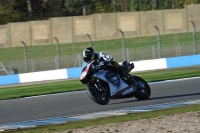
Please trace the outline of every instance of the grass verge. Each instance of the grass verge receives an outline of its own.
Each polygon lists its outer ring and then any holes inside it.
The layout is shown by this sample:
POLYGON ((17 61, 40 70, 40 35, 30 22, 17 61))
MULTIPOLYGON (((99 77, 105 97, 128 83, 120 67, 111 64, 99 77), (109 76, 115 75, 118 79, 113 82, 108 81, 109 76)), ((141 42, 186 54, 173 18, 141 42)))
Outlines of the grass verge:
POLYGON ((109 117, 101 118, 90 120, 86 120, 73 122, 69 122, 67 123, 54 125, 42 126, 36 128, 24 129, 20 129, 6 132, 13 133, 49 133, 63 131, 69 130, 86 127, 87 126, 96 126, 111 123, 121 122, 138 120, 139 119, 143 119, 152 118, 170 115, 183 113, 190 112, 200 111, 200 104, 196 105, 192 105, 174 108, 163 110, 154 111, 141 113, 137 113, 120 116, 113 116, 109 117))
MULTIPOLYGON (((18 86, 8 87, 4 87, 0 88, 0 100, 14 99, 19 98, 25 97, 32 96, 47 94, 59 93, 64 92, 75 91, 84 90, 85 88, 85 86, 77 79, 75 80, 68 80, 60 82, 46 83, 37 84, 18 86)), ((174 79, 190 77, 200 76, 200 66, 195 66, 197 67, 180 68, 176 69, 169 69, 153 71, 146 72, 134 73, 134 75, 140 76, 148 82, 158 81, 163 80, 174 79)))

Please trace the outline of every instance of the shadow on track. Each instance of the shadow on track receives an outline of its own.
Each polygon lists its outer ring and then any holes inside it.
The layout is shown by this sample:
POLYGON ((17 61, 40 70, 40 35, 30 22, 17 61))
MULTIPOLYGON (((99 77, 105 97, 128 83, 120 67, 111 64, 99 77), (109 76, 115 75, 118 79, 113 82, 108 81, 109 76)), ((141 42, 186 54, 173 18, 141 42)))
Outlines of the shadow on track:
MULTIPOLYGON (((174 95, 167 96, 155 97, 149 98, 148 101, 151 100, 164 99, 172 98, 183 97, 191 96, 200 95, 200 93, 192 93, 188 94, 174 95)), ((116 103, 112 103, 109 105, 116 104, 127 103, 131 102, 135 102, 139 101, 136 99, 132 99, 134 100, 125 101, 116 103)), ((146 99, 145 101, 147 101, 146 99)))
POLYGON ((189 94, 183 94, 179 95, 165 96, 159 97, 149 98, 148 100, 162 99, 171 98, 182 97, 191 96, 200 95, 200 93, 191 93, 189 94))

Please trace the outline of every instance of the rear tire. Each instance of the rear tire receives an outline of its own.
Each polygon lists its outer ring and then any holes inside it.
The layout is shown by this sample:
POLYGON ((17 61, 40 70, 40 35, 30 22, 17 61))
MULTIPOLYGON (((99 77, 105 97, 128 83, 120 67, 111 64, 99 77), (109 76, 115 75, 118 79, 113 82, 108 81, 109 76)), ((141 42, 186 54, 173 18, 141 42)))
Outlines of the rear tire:
POLYGON ((143 79, 137 76, 133 76, 133 78, 137 83, 137 89, 135 93, 134 91, 134 97, 138 99, 139 100, 145 100, 149 99, 149 98, 151 94, 151 90, 147 82, 143 79))
POLYGON ((107 90, 107 92, 104 91, 104 92, 97 91, 99 90, 95 87, 97 86, 94 86, 94 83, 89 83, 86 85, 86 89, 87 93, 92 100, 98 104, 103 105, 107 105, 105 104, 109 103, 110 99, 110 94, 107 90))

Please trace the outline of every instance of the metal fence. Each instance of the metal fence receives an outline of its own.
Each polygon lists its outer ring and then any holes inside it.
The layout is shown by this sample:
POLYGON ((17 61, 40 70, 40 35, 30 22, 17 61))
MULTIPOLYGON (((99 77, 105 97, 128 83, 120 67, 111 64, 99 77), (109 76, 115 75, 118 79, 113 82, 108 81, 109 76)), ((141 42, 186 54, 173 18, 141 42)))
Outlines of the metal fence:
MULTIPOLYGON (((159 57, 159 51, 156 44, 151 46, 142 47, 132 48, 126 48, 127 53, 127 60, 132 61, 144 60, 153 59, 158 59, 159 57)), ((192 46, 193 44, 193 42, 183 42, 185 43, 181 43, 173 44, 175 43, 169 44, 165 44, 167 45, 162 46, 161 50, 162 52, 162 56, 163 58, 172 57, 180 56, 191 55, 195 54, 192 46)), ((123 61, 123 57, 122 50, 110 50, 106 52, 112 55, 116 61, 121 62, 123 61)), ((199 51, 196 53, 200 53, 200 47, 198 47, 197 51, 199 51)), ((200 42, 198 42, 198 46, 200 46, 200 42)))
MULTIPOLYGON (((115 61, 121 62, 124 60, 134 61, 152 59, 181 56, 189 55, 198 54, 200 53, 200 32, 196 32, 195 28, 200 28, 195 26, 193 31, 185 33, 175 34, 160 35, 158 30, 157 36, 142 37, 132 38, 128 38, 122 33, 124 32, 119 30, 122 39, 96 41, 93 41, 89 34, 86 34, 89 42, 76 43, 68 44, 59 44, 59 40, 55 38, 56 44, 36 46, 30 46, 26 47, 26 43, 22 42, 23 47, 5 48, 0 50, 1 55, 0 60, 6 69, 11 73, 21 73, 41 71, 58 69, 75 67, 79 67, 83 64, 82 55, 82 50, 89 46, 92 46, 96 52, 101 51, 105 52, 113 56, 115 61)), ((0 75, 5 75, 6 73, 0 70, 0 75)))
MULTIPOLYGON (((32 72, 48 70, 52 70, 62 68, 80 67, 81 66, 83 62, 81 54, 79 53, 80 54, 65 55, 61 55, 60 58, 60 66, 59 64, 59 60, 57 56, 34 59, 30 59, 26 62, 25 60, 10 61, 6 63, 4 63, 5 68, 9 71, 13 71, 14 70, 18 73, 32 72)), ((157 45, 153 45, 151 46, 132 48, 126 48, 126 50, 127 60, 132 61, 144 60, 151 59, 155 59, 159 58, 157 45)), ((193 42, 183 42, 185 43, 181 43, 173 44, 175 43, 164 45, 161 49, 163 58, 179 56, 190 55, 194 54, 193 47, 192 49, 193 42)), ((124 59, 124 55, 121 48, 117 50, 105 50, 105 52, 113 56, 115 61, 122 62, 124 59)), ((200 47, 199 46, 197 50, 199 54, 200 48, 200 47)), ((200 42, 198 42, 198 45, 200 45, 200 42)))

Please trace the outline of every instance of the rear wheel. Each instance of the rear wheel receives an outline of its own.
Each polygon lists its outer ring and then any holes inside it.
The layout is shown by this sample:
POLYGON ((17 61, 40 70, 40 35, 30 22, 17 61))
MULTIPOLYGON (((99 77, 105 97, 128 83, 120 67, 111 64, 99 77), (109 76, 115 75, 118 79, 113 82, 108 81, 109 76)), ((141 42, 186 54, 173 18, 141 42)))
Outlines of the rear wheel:
POLYGON ((147 82, 141 78, 137 76, 133 76, 134 79, 137 83, 137 89, 135 93, 134 91, 134 97, 138 99, 139 100, 146 100, 150 97, 151 93, 151 90, 147 82))
POLYGON ((92 100, 97 103, 101 105, 103 105, 107 104, 110 100, 110 94, 108 90, 110 90, 107 87, 107 85, 105 85, 105 82, 101 80, 97 79, 95 79, 96 81, 89 83, 86 85, 86 89, 87 93, 92 100))

